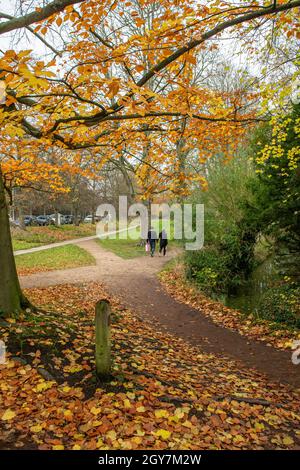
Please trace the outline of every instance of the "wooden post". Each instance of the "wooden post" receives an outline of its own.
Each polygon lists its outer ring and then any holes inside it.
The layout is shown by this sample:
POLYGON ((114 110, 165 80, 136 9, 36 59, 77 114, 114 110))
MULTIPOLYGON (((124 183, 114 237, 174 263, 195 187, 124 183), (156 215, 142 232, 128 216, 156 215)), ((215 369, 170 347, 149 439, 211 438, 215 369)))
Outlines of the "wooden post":
POLYGON ((95 351, 96 365, 96 372, 98 377, 102 379, 106 378, 110 375, 111 369, 111 352, 110 329, 110 318, 111 310, 109 302, 106 300, 101 300, 96 304, 95 313, 95 327, 96 347, 95 351))

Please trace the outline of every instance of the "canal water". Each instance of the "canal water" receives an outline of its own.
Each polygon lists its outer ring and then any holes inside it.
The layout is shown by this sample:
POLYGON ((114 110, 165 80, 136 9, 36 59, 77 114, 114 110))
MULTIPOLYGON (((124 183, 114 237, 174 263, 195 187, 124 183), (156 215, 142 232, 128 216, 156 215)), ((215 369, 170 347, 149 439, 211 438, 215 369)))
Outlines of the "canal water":
POLYGON ((271 255, 254 269, 250 276, 239 286, 237 288, 234 293, 224 296, 221 300, 227 306, 241 311, 245 313, 253 313, 255 314, 257 306, 263 294, 281 277, 280 266, 274 255, 271 255))

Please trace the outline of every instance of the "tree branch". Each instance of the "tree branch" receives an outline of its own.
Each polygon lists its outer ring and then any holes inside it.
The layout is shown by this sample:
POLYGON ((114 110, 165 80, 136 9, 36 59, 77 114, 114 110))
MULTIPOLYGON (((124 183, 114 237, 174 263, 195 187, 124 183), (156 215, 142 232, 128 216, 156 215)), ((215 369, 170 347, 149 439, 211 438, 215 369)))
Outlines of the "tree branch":
MULTIPOLYGON (((55 0, 44 7, 36 10, 23 16, 19 17, 15 17, 5 22, 0 23, 0 34, 2 34, 18 29, 25 27, 43 20, 54 14, 64 10, 68 6, 78 3, 80 3, 87 0, 55 0)), ((0 16, 4 16, 1 14, 0 12, 0 16)))
POLYGON ((209 31, 201 35, 199 39, 193 39, 184 46, 178 49, 172 54, 153 67, 137 82, 137 86, 142 86, 146 83, 156 74, 183 55, 221 32, 233 26, 261 17, 295 8, 300 7, 300 0, 294 0, 284 4, 279 5, 273 4, 268 7, 263 7, 257 10, 249 12, 245 14, 219 24, 209 31))

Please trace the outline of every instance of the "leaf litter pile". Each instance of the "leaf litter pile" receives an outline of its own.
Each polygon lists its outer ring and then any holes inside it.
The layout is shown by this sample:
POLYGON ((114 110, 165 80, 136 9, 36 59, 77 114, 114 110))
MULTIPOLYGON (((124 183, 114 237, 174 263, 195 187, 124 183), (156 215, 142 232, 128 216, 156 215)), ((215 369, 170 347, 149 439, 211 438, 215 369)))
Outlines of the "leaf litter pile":
POLYGON ((211 319, 215 323, 229 329, 237 331, 242 335, 252 339, 262 341, 283 350, 291 350, 294 341, 300 340, 300 334, 299 329, 291 329, 285 328, 277 323, 262 319, 255 318, 255 316, 243 314, 239 311, 225 306, 221 303, 209 298, 200 292, 197 287, 188 282, 185 278, 183 265, 178 264, 172 269, 161 272, 159 277, 162 284, 169 294, 178 301, 189 305, 211 319))
POLYGON ((225 357, 221 359, 201 351, 170 335, 158 331, 124 308, 114 299, 108 297, 101 284, 85 284, 78 286, 65 285, 27 291, 32 302, 41 308, 36 312, 27 312, 26 319, 16 322, 8 322, 0 319, 0 337, 7 343, 7 363, 0 365, 0 448, 81 449, 290 449, 299 448, 300 440, 299 419, 299 391, 277 383, 272 383, 262 376, 225 357), (94 370, 94 304, 101 298, 108 298, 112 305, 112 333, 113 369, 111 379, 105 383, 97 381, 94 370))

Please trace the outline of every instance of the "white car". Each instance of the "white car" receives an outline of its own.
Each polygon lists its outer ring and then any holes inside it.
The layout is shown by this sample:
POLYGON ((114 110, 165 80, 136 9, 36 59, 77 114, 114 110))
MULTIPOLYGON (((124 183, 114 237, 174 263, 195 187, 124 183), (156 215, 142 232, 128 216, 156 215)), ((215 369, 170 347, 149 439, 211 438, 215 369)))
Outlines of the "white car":
POLYGON ((87 215, 84 219, 84 223, 92 223, 93 218, 92 215, 87 215))

